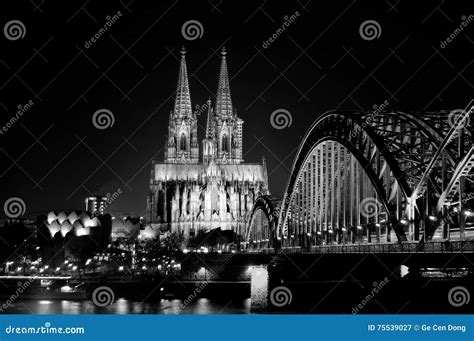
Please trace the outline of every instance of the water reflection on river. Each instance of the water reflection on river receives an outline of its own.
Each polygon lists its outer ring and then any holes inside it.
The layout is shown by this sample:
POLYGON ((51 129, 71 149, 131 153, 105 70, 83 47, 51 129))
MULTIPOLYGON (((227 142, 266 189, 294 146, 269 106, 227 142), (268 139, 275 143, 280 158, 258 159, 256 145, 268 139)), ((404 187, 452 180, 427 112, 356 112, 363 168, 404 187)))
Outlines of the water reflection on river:
POLYGON ((176 299, 170 300, 161 299, 155 302, 142 302, 119 298, 112 304, 106 307, 98 307, 91 301, 46 300, 25 300, 21 302, 16 302, 4 313, 15 314, 179 314, 246 314, 250 313, 250 298, 235 300, 218 300, 203 298, 199 298, 185 306, 183 304, 183 300, 176 299))

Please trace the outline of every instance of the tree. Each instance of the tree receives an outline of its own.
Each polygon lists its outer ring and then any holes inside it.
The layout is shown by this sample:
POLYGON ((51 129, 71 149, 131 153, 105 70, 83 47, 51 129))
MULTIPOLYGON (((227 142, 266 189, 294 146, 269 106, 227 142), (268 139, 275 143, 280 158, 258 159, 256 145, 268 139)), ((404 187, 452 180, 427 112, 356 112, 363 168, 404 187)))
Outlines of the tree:
POLYGON ((162 240, 162 245, 165 250, 169 252, 172 252, 178 250, 182 247, 184 241, 184 237, 183 233, 176 232, 172 232, 166 237, 162 240))
POLYGON ((140 257, 145 256, 151 259, 156 258, 158 258, 165 250, 163 246, 160 242, 159 237, 154 237, 156 238, 142 240, 139 244, 140 257))

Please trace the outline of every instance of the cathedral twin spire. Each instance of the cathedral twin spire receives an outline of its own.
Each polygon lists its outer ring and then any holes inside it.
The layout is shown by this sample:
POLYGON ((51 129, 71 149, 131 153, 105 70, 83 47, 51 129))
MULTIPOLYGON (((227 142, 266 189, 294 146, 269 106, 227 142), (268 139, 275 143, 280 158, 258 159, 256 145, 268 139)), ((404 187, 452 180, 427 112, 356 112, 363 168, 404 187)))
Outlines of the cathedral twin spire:
MULTIPOLYGON (((181 59, 175 100, 174 113, 175 115, 184 116, 190 116, 192 113, 192 108, 188 77, 186 61, 185 57, 186 53, 184 46, 181 51, 181 59)), ((220 116, 233 116, 233 109, 230 90, 230 84, 228 74, 225 48, 223 48, 221 54, 222 56, 216 100, 216 108, 215 112, 220 116)))
POLYGON ((176 95, 175 100, 174 115, 184 116, 188 116, 192 114, 192 109, 190 93, 188 77, 187 68, 185 57, 186 52, 183 46, 181 53, 181 58, 176 95))
POLYGON ((190 93, 186 61, 185 56, 186 53, 183 47, 181 51, 181 58, 174 109, 170 114, 168 130, 168 139, 165 150, 165 162, 170 163, 199 163, 199 147, 197 137, 197 120, 192 110, 191 98, 190 93))
MULTIPOLYGON (((219 163, 242 163, 242 127, 243 121, 235 115, 232 104, 225 48, 223 48, 221 53, 222 57, 216 99, 215 111, 211 106, 211 100, 207 100, 207 119, 205 137, 203 141, 203 161, 208 163, 212 159, 219 163)), ((170 116, 168 140, 165 153, 165 162, 174 163, 198 163, 199 149, 197 145, 197 117, 192 111, 192 107, 186 61, 184 46, 181 52, 181 60, 174 109, 170 116)))
POLYGON ((227 53, 223 47, 221 54, 222 58, 219 79, 217 94, 216 106, 216 110, 217 114, 224 116, 232 116, 233 111, 230 90, 230 86, 227 68, 226 55, 227 53))

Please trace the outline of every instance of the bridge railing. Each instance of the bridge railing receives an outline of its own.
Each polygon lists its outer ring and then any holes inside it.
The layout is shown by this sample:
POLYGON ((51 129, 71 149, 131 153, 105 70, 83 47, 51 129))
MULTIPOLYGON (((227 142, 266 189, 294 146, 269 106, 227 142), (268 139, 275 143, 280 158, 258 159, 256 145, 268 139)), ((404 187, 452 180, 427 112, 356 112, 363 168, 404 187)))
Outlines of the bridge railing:
MULTIPOLYGON (((308 253, 314 254, 325 253, 474 253, 474 240, 466 240, 464 241, 451 241, 427 242, 423 245, 420 246, 419 242, 394 243, 378 244, 365 244, 335 245, 313 246, 308 248, 296 247, 283 247, 280 252, 291 254, 308 253)), ((275 253, 275 249, 271 248, 267 248, 259 250, 248 251, 254 253, 275 253)))

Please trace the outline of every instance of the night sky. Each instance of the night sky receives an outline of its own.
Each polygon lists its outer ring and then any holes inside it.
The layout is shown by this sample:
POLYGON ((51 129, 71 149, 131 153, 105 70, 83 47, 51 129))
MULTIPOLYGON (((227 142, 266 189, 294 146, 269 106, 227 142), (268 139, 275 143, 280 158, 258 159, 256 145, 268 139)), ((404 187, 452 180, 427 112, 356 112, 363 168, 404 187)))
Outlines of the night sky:
MULTIPOLYGON (((473 20, 442 49, 442 44, 474 9, 471 0, 463 5, 437 1, 418 2, 410 1, 304 1, 299 2, 215 1, 44 1, 1 1, 0 70, 0 125, 4 126, 15 114, 17 106, 33 101, 33 105, 10 127, 0 133, 0 204, 11 197, 21 197, 26 204, 27 213, 50 210, 83 209, 84 198, 92 193, 123 192, 110 208, 115 211, 133 211, 142 216, 146 205, 151 159, 162 161, 169 112, 173 109, 181 47, 185 45, 193 107, 204 104, 208 97, 214 97, 217 87, 221 47, 226 46, 233 103, 244 122, 244 157, 246 162, 261 162, 262 155, 266 157, 272 194, 280 197, 286 185, 296 149, 309 125, 323 112, 334 109, 367 110, 388 101, 388 109, 415 111, 464 108, 473 96, 473 20), (113 112, 115 121, 112 127, 101 130, 92 125, 92 116, 100 108, 113 112), (270 123, 270 114, 277 109, 289 110, 293 123, 285 129, 275 129, 270 123), (26 29, 24 37, 16 40, 7 39, 3 29, 10 20, 20 20, 26 29), (184 39, 181 26, 189 20, 197 20, 203 27, 202 37, 193 40, 184 39), (371 40, 363 39, 358 29, 366 20, 375 20, 381 27, 380 35, 371 40), (84 46, 118 10, 123 14, 90 48, 84 46), (296 10, 298 15, 273 42, 264 44, 296 10)), ((206 118, 203 114, 199 119, 201 141, 206 118)))

